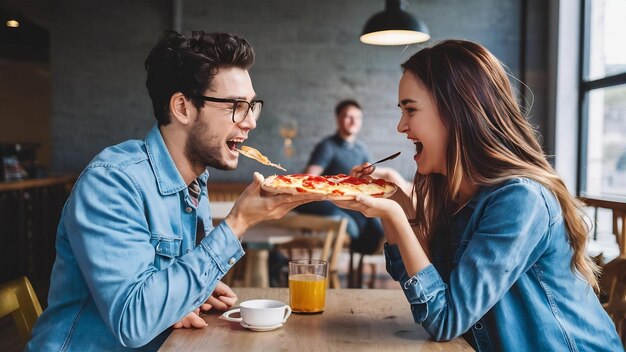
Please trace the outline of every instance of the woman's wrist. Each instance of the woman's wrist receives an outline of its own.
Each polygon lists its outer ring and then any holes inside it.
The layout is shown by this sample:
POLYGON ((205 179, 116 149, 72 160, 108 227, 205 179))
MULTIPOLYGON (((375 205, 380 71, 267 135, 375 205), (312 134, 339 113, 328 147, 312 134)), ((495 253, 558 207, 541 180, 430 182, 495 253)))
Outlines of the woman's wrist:
POLYGON ((398 202, 392 201, 394 202, 388 202, 390 203, 388 207, 386 208, 383 216, 381 216, 381 220, 389 222, 389 223, 393 223, 397 221, 396 218, 398 217, 405 218, 404 214, 405 214, 403 209, 400 204, 396 203, 398 202))

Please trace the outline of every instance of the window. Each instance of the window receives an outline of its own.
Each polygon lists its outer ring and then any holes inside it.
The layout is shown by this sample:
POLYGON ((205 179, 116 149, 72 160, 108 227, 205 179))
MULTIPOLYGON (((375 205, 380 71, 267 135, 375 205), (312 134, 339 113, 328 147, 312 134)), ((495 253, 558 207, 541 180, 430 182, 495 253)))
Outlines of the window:
POLYGON ((626 0, 583 0, 583 46, 581 94, 581 123, 579 175, 581 193, 591 197, 602 197, 609 196, 626 197, 626 45, 624 45, 624 33, 626 33, 626 21, 622 18, 626 11, 626 0))

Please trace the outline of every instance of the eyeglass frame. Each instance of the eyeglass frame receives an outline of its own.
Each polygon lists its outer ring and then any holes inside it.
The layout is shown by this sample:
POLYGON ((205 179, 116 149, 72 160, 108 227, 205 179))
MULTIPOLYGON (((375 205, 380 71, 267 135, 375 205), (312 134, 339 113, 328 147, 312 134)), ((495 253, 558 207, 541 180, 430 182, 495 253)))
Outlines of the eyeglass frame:
MULTIPOLYGON (((204 101, 223 103, 232 103, 232 113, 231 118, 232 122, 236 124, 244 121, 247 117, 250 111, 256 104, 260 103, 261 111, 264 104, 264 100, 252 100, 251 102, 241 99, 235 99, 219 98, 201 95, 196 96, 204 101), (235 121, 235 116, 236 104, 244 103, 248 104, 248 108, 241 121, 235 121)), ((257 122, 260 116, 260 111, 255 120, 257 122)))

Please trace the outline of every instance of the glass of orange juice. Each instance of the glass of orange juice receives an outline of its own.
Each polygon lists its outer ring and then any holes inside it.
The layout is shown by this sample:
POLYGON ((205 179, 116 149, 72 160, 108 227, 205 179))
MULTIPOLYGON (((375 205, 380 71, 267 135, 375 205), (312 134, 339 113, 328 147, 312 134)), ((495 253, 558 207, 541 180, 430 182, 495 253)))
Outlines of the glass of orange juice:
POLYGON ((327 284, 328 264, 326 261, 310 259, 289 260, 289 288, 290 304, 293 313, 322 313, 324 310, 327 284))

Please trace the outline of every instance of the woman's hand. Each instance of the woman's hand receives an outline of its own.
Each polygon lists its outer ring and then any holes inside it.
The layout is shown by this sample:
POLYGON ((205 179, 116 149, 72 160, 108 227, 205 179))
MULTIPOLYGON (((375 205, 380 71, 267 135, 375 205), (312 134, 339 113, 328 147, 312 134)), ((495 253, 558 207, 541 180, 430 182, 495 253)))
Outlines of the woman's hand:
POLYGON ((398 203, 392 200, 383 198, 377 198, 369 196, 359 195, 353 200, 333 200, 334 204, 341 208, 353 210, 361 212, 364 215, 368 217, 377 217, 385 219, 390 217, 397 213, 402 214, 402 210, 398 203))
POLYGON ((260 187, 264 180, 262 175, 255 172, 253 181, 242 193, 235 203, 231 211, 228 215, 225 220, 235 235, 240 236, 250 227, 260 222, 267 220, 272 220, 281 218, 294 208, 300 205, 313 201, 325 200, 326 196, 317 194, 290 195, 284 194, 274 195, 264 191, 260 187))
POLYGON ((377 171, 376 166, 372 166, 369 162, 351 168, 351 176, 363 178, 370 178, 373 176, 385 179, 396 184, 398 188, 394 194, 388 198, 398 203, 402 208, 408 219, 415 216, 415 204, 409 195, 411 192, 411 184, 402 178, 395 170, 387 168, 383 168, 387 173, 375 174, 377 171))
POLYGON ((356 177, 362 178, 366 178, 370 176, 376 169, 376 166, 371 166, 370 162, 367 162, 360 165, 354 166, 351 170, 350 175, 356 177))

